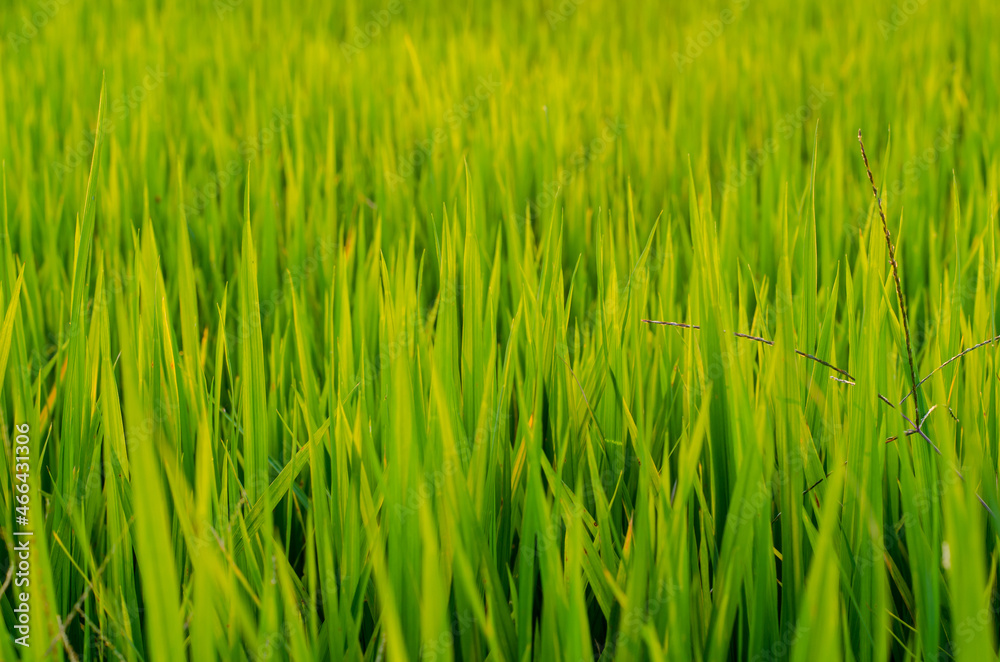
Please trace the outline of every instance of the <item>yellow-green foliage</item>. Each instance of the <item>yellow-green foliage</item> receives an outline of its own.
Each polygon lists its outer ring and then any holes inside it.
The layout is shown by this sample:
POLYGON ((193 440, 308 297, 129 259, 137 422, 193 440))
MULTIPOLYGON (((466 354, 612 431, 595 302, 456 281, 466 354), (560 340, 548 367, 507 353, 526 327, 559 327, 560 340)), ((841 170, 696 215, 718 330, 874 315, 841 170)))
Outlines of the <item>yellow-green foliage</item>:
POLYGON ((0 568, 2 620, 13 631, 14 425, 31 426, 31 648, 0 637, 0 660, 487 660, 982 660, 996 657, 1000 430, 996 345, 987 343, 934 373, 911 398, 906 340, 885 238, 857 143, 861 127, 896 249, 918 379, 973 344, 996 337, 997 191, 1000 186, 1000 5, 994 0, 621 2, 594 0, 268 2, 264 0, 23 0, 0 7, 0 159, 4 160, 0 252, 0 568), (648 325, 644 318, 700 327, 648 325))

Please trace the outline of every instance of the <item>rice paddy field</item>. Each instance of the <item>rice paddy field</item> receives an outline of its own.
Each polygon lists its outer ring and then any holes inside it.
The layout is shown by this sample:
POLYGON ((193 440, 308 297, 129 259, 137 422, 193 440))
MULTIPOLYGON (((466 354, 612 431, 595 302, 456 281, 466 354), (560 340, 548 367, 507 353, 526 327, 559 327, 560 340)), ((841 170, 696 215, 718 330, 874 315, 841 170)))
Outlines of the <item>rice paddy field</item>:
POLYGON ((618 2, 595 0, 265 2, 261 0, 23 0, 0 7, 0 441, 0 567, 3 661, 342 660, 346 661, 995 660, 1000 629, 1000 347, 997 317, 1000 156, 1000 5, 992 0, 618 2))

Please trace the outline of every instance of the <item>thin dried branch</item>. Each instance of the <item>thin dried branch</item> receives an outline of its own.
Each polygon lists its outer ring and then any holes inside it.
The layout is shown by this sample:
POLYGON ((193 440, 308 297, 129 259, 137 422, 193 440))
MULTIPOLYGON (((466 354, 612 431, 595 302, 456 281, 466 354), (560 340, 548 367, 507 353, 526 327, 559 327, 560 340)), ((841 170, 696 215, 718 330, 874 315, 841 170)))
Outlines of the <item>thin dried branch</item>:
MULTIPOLYGON (((905 302, 902 291, 897 262, 895 258, 895 250, 887 224, 880 197, 873 176, 864 147, 861 130, 859 129, 858 138, 868 177, 872 187, 883 229, 889 255, 889 259, 893 276, 903 324, 911 382, 914 392, 918 386, 914 364, 905 302)), ((915 417, 917 421, 921 419, 918 398, 915 402, 915 417)))

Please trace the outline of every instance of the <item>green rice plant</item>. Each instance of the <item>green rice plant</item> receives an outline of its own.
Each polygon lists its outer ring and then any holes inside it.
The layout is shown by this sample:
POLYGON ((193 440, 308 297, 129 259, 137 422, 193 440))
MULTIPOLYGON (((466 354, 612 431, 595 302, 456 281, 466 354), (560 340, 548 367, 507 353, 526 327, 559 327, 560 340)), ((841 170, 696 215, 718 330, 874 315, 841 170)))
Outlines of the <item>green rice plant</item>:
POLYGON ((277 3, 249 0, 80 3, 26 1, 0 7, 0 129, 3 199, 0 251, 0 599, 0 660, 414 660, 995 660, 999 641, 997 291, 998 86, 1000 6, 986 0, 888 5, 767 0, 683 3, 370 1, 277 3), (856 127, 876 137, 857 156, 856 127), (19 641, 26 609, 31 637, 19 641))

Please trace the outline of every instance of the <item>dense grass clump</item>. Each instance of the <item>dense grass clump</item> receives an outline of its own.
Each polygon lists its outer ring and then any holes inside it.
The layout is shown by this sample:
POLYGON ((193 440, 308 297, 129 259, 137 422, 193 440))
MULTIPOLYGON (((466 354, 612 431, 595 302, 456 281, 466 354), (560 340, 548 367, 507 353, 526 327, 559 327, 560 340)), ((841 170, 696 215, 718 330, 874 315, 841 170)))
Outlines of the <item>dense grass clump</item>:
POLYGON ((0 660, 255 660, 781 660, 996 659, 1000 617, 1000 379, 997 338, 997 193, 1000 177, 1000 5, 992 0, 898 3, 725 0, 706 4, 575 0, 328 2, 47 0, 0 7, 0 158, 3 162, 0 255, 0 612, 9 635, 0 639, 0 660), (16 584, 21 531, 32 531, 28 589, 16 584), (30 647, 18 645, 19 592, 30 591, 30 647), (22 426, 28 429, 29 471, 14 458, 22 426))

